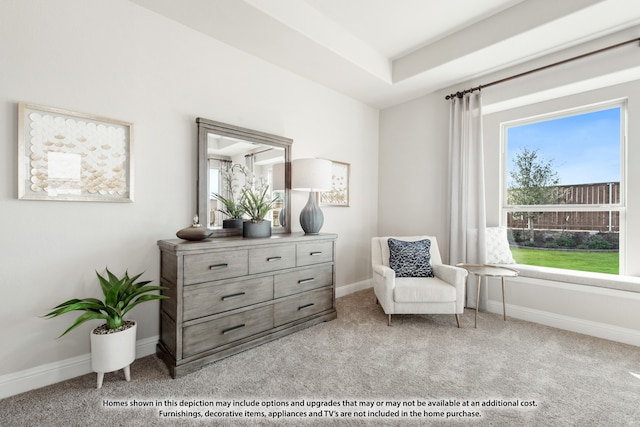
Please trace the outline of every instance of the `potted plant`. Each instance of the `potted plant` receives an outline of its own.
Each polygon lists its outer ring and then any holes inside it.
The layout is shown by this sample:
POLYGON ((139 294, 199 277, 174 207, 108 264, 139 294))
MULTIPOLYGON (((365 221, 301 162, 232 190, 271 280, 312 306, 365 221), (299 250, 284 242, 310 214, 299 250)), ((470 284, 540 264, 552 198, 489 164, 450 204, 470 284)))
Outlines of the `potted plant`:
POLYGON ((271 221, 265 219, 266 216, 276 202, 278 197, 271 200, 267 197, 268 185, 263 187, 262 191, 253 191, 246 188, 242 188, 242 196, 240 200, 240 205, 243 211, 250 219, 243 224, 243 237, 269 237, 271 234, 271 221))
POLYGON ((221 195, 217 193, 212 193, 212 196, 223 204, 224 208, 217 210, 230 218, 228 218, 223 220, 223 228, 242 228, 243 218, 242 220, 243 211, 240 205, 233 198, 233 196, 226 198, 221 195))
POLYGON ((243 224, 243 211, 239 204, 239 199, 242 197, 241 188, 239 181, 242 176, 246 184, 249 172, 246 166, 239 164, 233 164, 221 170, 221 175, 224 195, 217 192, 212 192, 212 197, 221 202, 224 208, 216 210, 229 217, 223 220, 223 228, 242 228, 243 224))
POLYGON ((84 311, 71 326, 62 333, 60 338, 86 321, 98 319, 106 321, 105 323, 93 329, 90 334, 91 348, 92 370, 97 373, 97 388, 101 388, 103 380, 104 373, 124 369, 126 381, 130 381, 130 364, 135 360, 136 338, 137 325, 135 321, 129 320, 124 320, 124 316, 133 308, 143 302, 168 298, 167 296, 148 293, 168 288, 157 286, 146 286, 152 281, 137 281, 142 272, 130 278, 127 271, 120 279, 106 268, 106 278, 96 272, 104 297, 103 301, 95 298, 72 299, 62 303, 55 307, 43 317, 53 318, 72 311, 84 311))

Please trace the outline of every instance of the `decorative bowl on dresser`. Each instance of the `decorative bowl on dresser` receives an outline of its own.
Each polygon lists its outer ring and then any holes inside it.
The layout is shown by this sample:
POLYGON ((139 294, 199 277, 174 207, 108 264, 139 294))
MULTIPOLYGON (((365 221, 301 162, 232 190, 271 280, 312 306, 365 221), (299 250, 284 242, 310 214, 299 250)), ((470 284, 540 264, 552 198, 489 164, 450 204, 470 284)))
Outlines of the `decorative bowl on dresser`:
POLYGON ((164 360, 174 378, 194 371, 209 363, 276 339, 316 324, 336 318, 335 299, 334 259, 336 234, 305 235, 301 234, 284 234, 262 239, 248 239, 240 237, 224 237, 195 242, 176 239, 158 241, 161 254, 161 284, 168 288, 162 292, 171 298, 161 300, 160 321, 160 338, 156 353, 164 360))

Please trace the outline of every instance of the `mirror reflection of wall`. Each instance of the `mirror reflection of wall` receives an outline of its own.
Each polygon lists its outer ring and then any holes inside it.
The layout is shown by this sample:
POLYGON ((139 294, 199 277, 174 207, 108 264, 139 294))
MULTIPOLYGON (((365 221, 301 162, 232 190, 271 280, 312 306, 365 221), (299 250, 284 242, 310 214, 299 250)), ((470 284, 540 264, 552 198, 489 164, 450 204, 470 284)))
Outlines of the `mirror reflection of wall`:
MULTIPOLYGON (((220 160, 210 158, 208 159, 209 171, 209 187, 214 191, 221 192, 221 179, 222 161, 220 160)), ((217 212, 220 207, 216 198, 211 194, 208 199, 209 200, 208 207, 208 216, 207 221, 208 227, 215 227, 220 219, 218 216, 217 212)))
POLYGON ((276 223, 280 226, 285 227, 285 165, 282 161, 281 163, 274 163, 272 170, 272 185, 273 191, 278 198, 278 200, 274 208, 273 223, 276 223))

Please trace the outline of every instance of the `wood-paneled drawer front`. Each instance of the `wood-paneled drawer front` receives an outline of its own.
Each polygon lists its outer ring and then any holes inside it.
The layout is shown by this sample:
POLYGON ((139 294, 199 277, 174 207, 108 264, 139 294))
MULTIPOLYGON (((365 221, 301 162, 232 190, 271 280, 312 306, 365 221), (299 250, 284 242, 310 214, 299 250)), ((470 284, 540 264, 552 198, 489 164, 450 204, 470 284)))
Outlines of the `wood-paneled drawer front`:
POLYGON ((333 260, 333 242, 318 242, 314 243, 301 243, 296 245, 297 266, 303 266, 334 261, 333 260))
POLYGON ((301 269, 282 274, 276 275, 274 281, 274 298, 279 298, 285 296, 303 292, 322 287, 333 285, 333 264, 326 264, 321 266, 301 269))
POLYGON ((202 352, 273 328, 273 305, 230 315, 222 318, 189 326, 184 328, 183 337, 183 354, 185 358, 202 352))
POLYGON ((301 319, 305 317, 313 315, 332 308, 333 306, 333 288, 311 291, 290 299, 274 304, 274 323, 276 327, 281 325, 301 319))
POLYGON ((295 249, 293 245, 274 246, 265 248, 249 249, 249 273, 254 274, 273 271, 295 267, 295 249))
POLYGON ((225 284, 205 283, 191 286, 184 289, 184 293, 183 318, 185 321, 230 310, 273 299, 273 276, 265 277, 239 281, 225 284))
POLYGON ((248 250, 236 250, 232 251, 189 255, 184 255, 184 283, 186 285, 242 276, 248 274, 248 250))

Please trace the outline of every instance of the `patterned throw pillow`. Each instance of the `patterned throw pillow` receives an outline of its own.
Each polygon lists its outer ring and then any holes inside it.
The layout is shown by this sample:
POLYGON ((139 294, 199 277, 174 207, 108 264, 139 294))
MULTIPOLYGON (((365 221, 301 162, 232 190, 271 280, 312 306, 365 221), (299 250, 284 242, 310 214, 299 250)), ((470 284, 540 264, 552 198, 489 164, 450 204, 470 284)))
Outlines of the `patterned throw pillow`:
POLYGON ((432 268, 430 262, 430 251, 431 241, 427 239, 416 241, 405 241, 389 238, 388 243, 390 252, 389 267, 395 271, 396 277, 434 277, 432 268))

